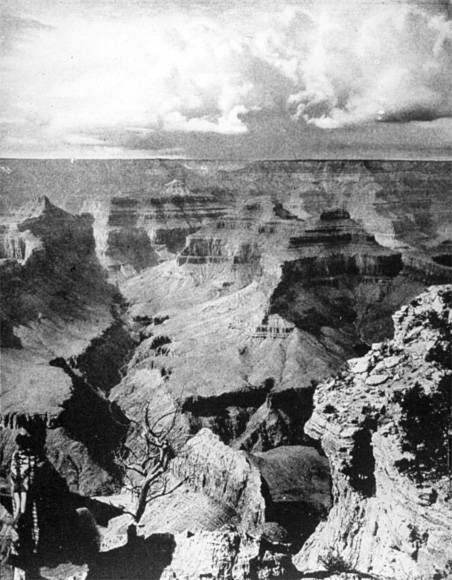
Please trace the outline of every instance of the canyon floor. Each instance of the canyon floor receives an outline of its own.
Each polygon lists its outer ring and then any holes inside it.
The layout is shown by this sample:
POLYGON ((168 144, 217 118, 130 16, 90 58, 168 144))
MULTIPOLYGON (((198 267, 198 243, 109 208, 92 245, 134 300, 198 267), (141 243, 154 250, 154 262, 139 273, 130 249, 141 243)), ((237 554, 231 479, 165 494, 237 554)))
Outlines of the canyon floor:
POLYGON ((70 525, 69 539, 55 529, 42 536, 36 563, 41 578, 92 580, 228 580, 321 578, 435 580, 452 577, 452 499, 450 466, 452 253, 451 163, 443 162, 262 162, 244 164, 168 161, 3 161, 0 233, 1 325, 0 535, 5 559, 0 572, 12 579, 13 564, 26 566, 15 556, 16 530, 12 522, 9 471, 18 428, 44 429, 50 484, 70 525))

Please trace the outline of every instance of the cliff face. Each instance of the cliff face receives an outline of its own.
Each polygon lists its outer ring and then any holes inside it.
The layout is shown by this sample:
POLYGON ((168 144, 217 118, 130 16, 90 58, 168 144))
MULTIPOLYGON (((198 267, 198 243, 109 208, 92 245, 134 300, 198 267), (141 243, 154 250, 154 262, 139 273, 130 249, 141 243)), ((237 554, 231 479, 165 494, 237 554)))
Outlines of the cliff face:
POLYGON ((142 196, 138 190, 136 197, 121 196, 84 202, 82 210, 91 213, 94 217, 94 231, 97 252, 101 262, 106 268, 112 280, 120 281, 130 277, 142 270, 167 259, 183 249, 188 235, 200 228, 206 220, 217 217, 225 211, 226 207, 221 196, 216 196, 208 191, 192 191, 179 180, 175 179, 160 187, 158 191, 150 196, 142 196))
POLYGON ((348 361, 348 366, 337 377, 319 385, 314 396, 314 413, 304 428, 310 436, 320 441, 329 461, 332 473, 334 503, 326 521, 320 524, 293 561, 304 573, 326 570, 332 575, 339 572, 370 574, 374 576, 406 579, 445 578, 450 577, 452 512, 448 477, 450 445, 448 429, 450 419, 451 357, 452 286, 432 287, 394 315, 395 333, 392 340, 375 344, 366 356, 348 361))
MULTIPOLYGON (((21 218, 15 225, 16 236, 24 250, 19 260, 5 259, 1 261, 2 374, 0 398, 4 426, 14 427, 18 416, 38 416, 56 428, 48 436, 51 456, 65 473, 70 471, 74 489, 91 490, 102 489, 111 476, 103 469, 101 457, 109 446, 108 440, 116 441, 125 428, 111 419, 106 393, 119 379, 117 372, 120 365, 124 363, 133 344, 119 317, 121 306, 116 290, 109 284, 96 256, 91 217, 86 215, 74 216, 52 205, 46 197, 22 209, 21 218)), ((1 445, 7 459, 12 453, 12 434, 2 430, 1 445)))
POLYGON ((112 278, 116 279, 132 275, 144 268, 155 265, 158 259, 145 229, 138 223, 139 213, 138 203, 135 199, 114 197, 108 202, 85 202, 84 209, 94 217, 93 227, 96 244, 96 252, 101 263, 107 270, 112 278))

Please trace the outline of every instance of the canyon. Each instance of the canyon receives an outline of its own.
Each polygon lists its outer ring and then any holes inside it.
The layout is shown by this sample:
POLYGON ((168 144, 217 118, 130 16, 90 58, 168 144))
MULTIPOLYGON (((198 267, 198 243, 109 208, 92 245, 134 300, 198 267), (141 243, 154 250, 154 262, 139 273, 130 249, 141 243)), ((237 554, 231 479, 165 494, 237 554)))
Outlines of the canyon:
MULTIPOLYGON (((450 384, 450 338, 452 211, 450 204, 451 164, 446 162, 259 162, 244 164, 182 161, 3 161, 12 171, 3 172, 0 241, 2 292, 1 487, 5 490, 17 421, 38 416, 47 425, 47 455, 74 495, 86 498, 95 517, 107 504, 112 514, 97 521, 101 540, 96 558, 70 572, 84 578, 127 578, 124 561, 137 578, 162 578, 166 580, 277 578, 357 577, 418 579, 448 577, 452 555, 446 551, 452 518, 448 493, 444 433, 450 384), (147 419, 166 431, 174 455, 163 478, 173 492, 150 501, 138 525, 130 514, 130 499, 117 458, 118 448, 137 449, 147 419), (432 433, 424 426, 426 407, 437 420, 432 433)), ((42 567, 44 577, 69 578, 67 570, 42 567)))

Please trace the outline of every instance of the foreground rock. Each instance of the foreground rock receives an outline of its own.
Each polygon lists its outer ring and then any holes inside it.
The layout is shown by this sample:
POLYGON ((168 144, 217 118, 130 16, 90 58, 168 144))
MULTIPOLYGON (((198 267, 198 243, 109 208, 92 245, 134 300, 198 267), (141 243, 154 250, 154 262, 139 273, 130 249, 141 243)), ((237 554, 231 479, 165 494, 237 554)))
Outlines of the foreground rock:
POLYGON ((450 465, 448 431, 450 412, 451 370, 451 328, 452 286, 433 287, 394 315, 395 335, 393 340, 373 345, 372 350, 363 358, 352 361, 339 376, 320 385, 314 396, 315 410, 305 429, 310 436, 319 440, 329 460, 332 471, 334 503, 327 520, 320 524, 295 558, 295 565, 308 576, 324 571, 330 574, 369 574, 373 577, 413 580, 449 578, 451 574, 452 548, 450 541, 452 530, 452 510, 448 469, 450 465))
MULTIPOLYGON (((225 580, 245 580, 251 578, 271 579, 276 578, 292 579, 298 575, 292 563, 292 555, 298 546, 296 530, 289 528, 288 505, 304 519, 303 528, 312 530, 329 507, 330 493, 328 471, 324 460, 313 449, 300 447, 278 448, 266 453, 251 456, 245 452, 232 449, 220 441, 219 437, 207 429, 203 429, 189 440, 170 464, 166 487, 174 492, 150 501, 138 525, 132 525, 132 517, 126 514, 113 519, 102 533, 102 550, 105 554, 105 562, 115 562, 129 553, 129 564, 136 546, 146 546, 149 553, 166 554, 167 563, 161 571, 163 579, 194 580, 204 576, 225 580), (136 537, 130 532, 136 528, 136 537), (275 480, 279 469, 279 481, 275 480)), ((152 565, 141 555, 135 558, 138 564, 140 560, 143 577, 152 577, 152 565)), ((104 501, 124 502, 131 510, 127 495, 104 501)))

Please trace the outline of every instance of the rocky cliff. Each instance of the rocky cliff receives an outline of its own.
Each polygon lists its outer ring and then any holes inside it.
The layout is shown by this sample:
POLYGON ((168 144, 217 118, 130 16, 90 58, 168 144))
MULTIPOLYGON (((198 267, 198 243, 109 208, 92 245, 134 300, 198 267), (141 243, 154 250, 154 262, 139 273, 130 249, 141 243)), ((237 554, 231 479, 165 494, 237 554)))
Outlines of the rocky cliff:
POLYGON ((323 211, 336 207, 343 208, 383 245, 438 257, 446 266, 442 244, 452 241, 450 202, 451 172, 450 162, 357 161, 266 161, 247 163, 171 160, 77 160, 72 163, 68 160, 3 160, 0 187, 3 194, 0 205, 1 225, 11 223, 19 207, 39 194, 46 195, 57 205, 73 213, 87 211, 96 215, 95 231, 107 241, 110 227, 116 236, 111 245, 113 256, 107 259, 117 268, 126 263, 126 276, 132 272, 125 257, 133 258, 143 227, 156 246, 169 247, 171 252, 180 251, 184 246, 187 233, 195 233, 205 218, 223 215, 244 199, 266 196, 274 200, 279 217, 290 216, 302 219, 319 216, 323 211), (122 228, 119 222, 109 225, 110 216, 119 217, 123 211, 121 203, 111 202, 113 198, 135 206, 134 210, 126 209, 125 213, 134 212, 139 217, 134 238, 117 234, 122 228))
MULTIPOLYGON (((64 473, 71 473, 73 487, 84 491, 102 489, 110 478, 103 458, 111 440, 113 445, 125 428, 111 418, 110 405, 104 394, 119 380, 118 369, 124 363, 133 344, 120 318, 121 300, 114 287, 109 284, 96 256, 91 215, 74 216, 56 207, 45 196, 22 209, 20 220, 14 225, 15 234, 23 251, 18 260, 4 258, 0 264, 2 277, 1 296, 2 342, 1 363, 1 411, 4 427, 15 427, 18 417, 37 416, 54 428, 48 435, 50 454, 64 473)), ((6 430, 0 433, 5 461, 12 454, 12 433, 6 430)), ((7 462, 1 466, 4 472, 7 462)))
POLYGON ((115 280, 130 276, 147 267, 157 264, 158 258, 145 229, 138 223, 139 211, 137 199, 114 197, 110 200, 85 202, 84 209, 94 217, 94 234, 96 245, 96 252, 101 263, 115 280))
MULTIPOLYGON (((408 580, 449 578, 451 555, 448 541, 452 527, 452 517, 449 475, 450 457, 450 423, 452 286, 431 287, 393 315, 394 337, 374 344, 363 357, 349 359, 338 374, 317 386, 313 399, 313 414, 304 427, 308 437, 319 442, 326 457, 322 457, 312 446, 284 446, 248 454, 230 449, 208 430, 203 429, 185 444, 171 464, 170 477, 183 485, 174 494, 150 503, 143 521, 143 533, 152 547, 164 531, 172 534, 169 562, 162 570, 162 579, 190 580, 204 575, 226 580, 241 580, 249 578, 400 578, 408 580), (331 472, 332 506, 330 502, 329 476, 331 472)), ((116 531, 113 523, 107 537, 116 531)))
POLYGON ((215 194, 207 190, 203 191, 192 190, 179 180, 175 179, 159 187, 158 191, 149 196, 144 196, 140 191, 136 191, 136 197, 120 196, 85 201, 82 210, 94 215, 94 232, 99 259, 109 273, 111 279, 117 282, 130 277, 147 267, 152 266, 167 259, 183 249, 188 235, 198 230, 205 221, 219 216, 226 211, 224 196, 215 194))
POLYGON ((396 578, 413 580, 449 578, 452 573, 450 539, 452 524, 450 485, 450 426, 452 286, 433 287, 394 314, 395 332, 393 340, 374 344, 370 352, 363 357, 349 360, 347 367, 337 376, 318 386, 314 398, 314 413, 304 429, 310 436, 320 441, 331 466, 333 487, 333 506, 326 521, 320 524, 293 561, 308 576, 315 577, 323 569, 329 578, 341 572, 378 578, 396 578))

